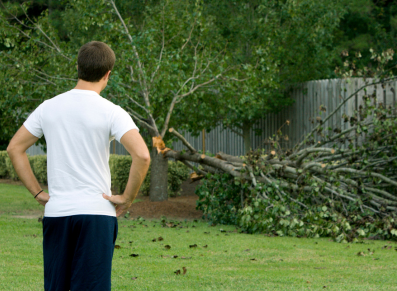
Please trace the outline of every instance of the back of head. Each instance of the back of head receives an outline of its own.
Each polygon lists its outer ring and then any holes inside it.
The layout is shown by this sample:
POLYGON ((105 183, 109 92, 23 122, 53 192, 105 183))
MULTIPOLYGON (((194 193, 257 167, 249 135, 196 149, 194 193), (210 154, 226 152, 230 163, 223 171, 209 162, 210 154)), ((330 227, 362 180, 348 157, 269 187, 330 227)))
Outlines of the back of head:
POLYGON ((78 55, 78 78, 85 81, 90 82, 97 82, 101 80, 105 75, 108 71, 112 70, 115 62, 115 55, 112 49, 106 44, 102 42, 96 41, 92 41, 87 43, 80 48, 78 55))

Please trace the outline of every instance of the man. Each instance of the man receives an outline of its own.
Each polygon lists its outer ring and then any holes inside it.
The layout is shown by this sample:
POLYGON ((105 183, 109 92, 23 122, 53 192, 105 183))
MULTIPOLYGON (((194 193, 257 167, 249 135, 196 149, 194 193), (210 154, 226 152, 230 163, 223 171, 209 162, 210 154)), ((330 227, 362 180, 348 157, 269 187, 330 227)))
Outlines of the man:
POLYGON ((131 117, 120 107, 102 98, 99 94, 106 86, 115 62, 114 52, 105 43, 93 41, 81 46, 78 55, 78 81, 75 88, 44 102, 33 112, 11 140, 7 150, 18 176, 37 201, 45 207, 43 227, 44 282, 45 290, 111 290, 111 263, 117 232, 117 217, 127 210, 136 196, 149 167, 150 157, 147 147, 131 117), (132 157, 132 163, 126 188, 122 195, 112 196, 110 188, 109 150, 110 140, 114 138, 121 142, 132 157), (47 165, 49 194, 43 191, 33 174, 25 151, 44 134, 47 145, 47 165))

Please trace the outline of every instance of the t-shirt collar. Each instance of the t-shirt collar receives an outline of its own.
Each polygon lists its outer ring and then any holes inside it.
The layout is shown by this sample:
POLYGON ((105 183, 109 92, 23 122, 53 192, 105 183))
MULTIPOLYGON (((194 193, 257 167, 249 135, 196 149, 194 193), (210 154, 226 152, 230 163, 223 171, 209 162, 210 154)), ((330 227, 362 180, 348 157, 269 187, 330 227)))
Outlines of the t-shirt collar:
POLYGON ((100 95, 96 92, 92 90, 75 89, 74 89, 70 90, 70 92, 75 93, 84 94, 88 94, 95 95, 99 96, 100 95))

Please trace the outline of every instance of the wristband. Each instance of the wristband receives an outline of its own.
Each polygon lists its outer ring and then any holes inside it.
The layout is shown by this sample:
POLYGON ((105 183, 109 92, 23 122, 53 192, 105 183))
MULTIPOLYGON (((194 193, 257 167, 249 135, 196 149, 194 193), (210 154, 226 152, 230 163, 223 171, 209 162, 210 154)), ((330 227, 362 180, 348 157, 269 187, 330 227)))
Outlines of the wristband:
POLYGON ((38 192, 34 197, 34 199, 42 192, 45 190, 42 190, 38 192))

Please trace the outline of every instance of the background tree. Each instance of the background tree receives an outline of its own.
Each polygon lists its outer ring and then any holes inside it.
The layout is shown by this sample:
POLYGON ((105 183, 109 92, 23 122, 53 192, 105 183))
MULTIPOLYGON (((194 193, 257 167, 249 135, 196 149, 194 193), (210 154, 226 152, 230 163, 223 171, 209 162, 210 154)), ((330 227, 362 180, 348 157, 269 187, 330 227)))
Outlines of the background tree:
POLYGON ((315 79, 323 78, 333 72, 332 64, 336 55, 332 44, 335 36, 334 32, 345 12, 343 1, 282 1, 270 0, 233 1, 222 0, 218 1, 206 1, 204 12, 207 16, 212 18, 223 40, 227 43, 229 64, 238 67, 233 76, 236 79, 244 80, 244 82, 228 82, 227 77, 224 83, 218 83, 218 87, 203 93, 198 99, 200 108, 187 106, 178 108, 190 114, 177 115, 186 118, 178 123, 186 125, 185 129, 197 134, 204 128, 211 129, 221 122, 226 127, 243 137, 246 153, 250 148, 251 142, 250 133, 254 125, 264 118, 269 113, 275 113, 292 102, 288 95, 287 87, 297 83, 315 79))
MULTIPOLYGON (((397 5, 396 1, 382 0, 350 0, 345 2, 346 12, 342 19, 340 24, 335 31, 335 36, 334 41, 335 51, 340 57, 334 58, 333 67, 342 67, 346 60, 350 62, 354 60, 355 64, 354 70, 364 69, 364 67, 372 68, 377 66, 377 62, 370 57, 372 56, 370 49, 379 52, 385 51, 390 48, 395 48, 397 44, 397 5), (355 58, 360 52, 361 58, 355 58)), ((337 76, 330 73, 331 77, 337 76)))
MULTIPOLYGON (((291 102, 285 92, 289 85, 313 79, 335 77, 334 67, 345 61, 346 56, 340 57, 341 51, 355 49, 368 42, 360 40, 371 38, 370 43, 376 44, 375 49, 394 41, 396 4, 391 1, 311 1, 307 0, 299 1, 256 0, 244 1, 209 0, 201 1, 162 1, 158 0, 138 1, 118 1, 116 10, 111 1, 55 1, 36 0, 21 6, 22 1, 6 1, 0 10, 1 62, 0 130, 4 140, 9 139, 31 111, 42 101, 71 88, 76 80, 76 52, 81 45, 93 39, 105 41, 117 52, 118 60, 109 85, 103 96, 127 109, 141 127, 151 137, 159 135, 167 141, 167 128, 171 126, 197 133, 205 127, 208 131, 221 121, 244 137, 246 148, 250 145, 248 131, 257 121, 270 112, 274 112, 291 102)), ((164 162, 161 173, 151 172, 154 178, 152 193, 163 192, 166 187, 159 177, 165 176, 166 167, 164 162)), ((362 64, 366 64, 370 56, 363 55, 362 64)))
MULTIPOLYGON (((38 39, 25 42, 31 36, 39 38, 38 29, 28 24, 39 19, 38 23, 48 22, 54 40, 58 39, 76 50, 70 56, 75 62, 75 54, 83 41, 88 41, 100 34, 98 25, 91 25, 83 29, 78 27, 80 12, 73 9, 73 1, 65 0, 31 0, 27 6, 23 0, 11 0, 7 1, 0 1, 1 28, 0 32, 2 39, 0 43, 0 51, 10 54, 8 58, 3 56, 0 62, 2 70, 1 74, 2 93, 0 97, 0 133, 5 147, 15 132, 23 123, 30 112, 46 99, 52 97, 56 94, 68 89, 72 86, 73 82, 60 83, 58 78, 55 82, 49 83, 42 79, 43 75, 39 72, 37 77, 35 71, 29 72, 31 64, 27 62, 20 62, 18 50, 22 49, 20 45, 25 45, 22 55, 26 57, 28 51, 33 59, 46 53, 45 51, 30 45, 41 42, 41 48, 52 49, 47 45, 38 39), (38 85, 49 85, 50 90, 43 90, 38 85), (46 15, 44 20, 39 20, 42 15, 46 15)), ((120 1, 120 5, 123 10, 134 16, 131 21, 137 26, 141 25, 146 5, 157 5, 159 1, 120 1)), ((37 61, 35 70, 48 63, 37 61)), ((77 75, 73 70, 70 74, 72 80, 77 79, 77 75)), ((62 61, 56 60, 59 64, 62 70, 66 70, 62 61)), ((38 143, 45 147, 45 141, 43 137, 38 143)), ((44 41, 50 41, 46 37, 44 41)))
MULTIPOLYGON (((3 60, 2 65, 13 77, 3 83, 6 90, 6 101, 15 102, 15 95, 22 96, 25 101, 44 100, 71 88, 76 83, 76 54, 81 45, 93 39, 104 41, 112 47, 118 58, 109 86, 103 96, 125 108, 148 133, 159 141, 164 138, 168 128, 172 123, 172 117, 175 107, 183 103, 185 98, 215 82, 230 70, 224 60, 225 46, 213 39, 211 45, 206 35, 213 25, 208 19, 203 20, 201 2, 179 1, 159 1, 157 5, 148 6, 141 12, 142 22, 134 23, 134 14, 121 14, 114 1, 72 1, 59 16, 63 22, 68 24, 67 35, 61 38, 56 26, 52 23, 47 9, 38 19, 31 19, 27 14, 28 4, 16 5, 8 3, 2 13, 0 31, 3 36, 3 44, 10 49, 1 53, 3 60), (26 19, 21 19, 18 15, 25 15, 26 19)), ((154 201, 167 199, 167 161, 153 148, 150 193, 150 198, 154 201)), ((25 102, 17 105, 24 113, 33 107, 25 102)))
MULTIPOLYGON (((369 47, 379 52, 396 45, 396 19, 397 6, 395 1, 361 0, 329 2, 315 1, 268 1, 261 0, 239 1, 222 1, 204 0, 202 10, 203 18, 214 24, 207 35, 219 40, 219 34, 228 44, 229 59, 235 64, 244 64, 255 68, 256 60, 264 58, 265 66, 271 68, 266 73, 258 69, 255 74, 261 76, 253 79, 264 80, 268 83, 266 93, 255 93, 263 98, 256 98, 267 106, 258 106, 258 101, 249 106, 247 94, 242 91, 243 84, 237 84, 237 89, 220 92, 223 87, 213 88, 208 96, 195 96, 195 102, 189 102, 187 109, 194 108, 189 114, 190 120, 181 120, 183 124, 188 124, 188 128, 197 134, 203 128, 211 129, 222 120, 227 123, 232 115, 240 116, 246 114, 250 117, 247 122, 252 123, 252 118, 255 114, 243 112, 232 114, 233 110, 217 103, 218 99, 225 100, 228 92, 238 109, 243 108, 260 108, 260 113, 277 110, 277 106, 288 105, 288 98, 278 98, 283 96, 277 88, 279 81, 283 79, 286 84, 295 82, 336 77, 334 70, 336 66, 341 67, 346 60, 351 60, 359 52, 363 53, 360 60, 355 59, 356 66, 361 68, 373 64, 370 58, 369 47), (256 55, 257 48, 261 46, 259 52, 263 53, 264 49, 271 48, 272 57, 256 55), (290 72, 291 77, 300 77, 293 80, 280 73, 281 63, 277 62, 283 62, 284 72, 290 72), (340 20, 333 32, 333 37, 329 36, 330 31, 321 24, 328 22, 328 29, 340 20), (271 76, 281 77, 270 82, 271 76), (266 44, 270 35, 272 43, 266 44), (342 13, 340 4, 344 7, 342 13), (324 31, 326 36, 322 38, 324 31), (272 101, 278 101, 276 105, 272 101)), ((99 27, 91 24, 87 30, 76 29, 80 13, 72 9, 68 3, 75 3, 67 0, 32 0, 25 13, 17 9, 13 10, 21 20, 26 20, 28 15, 32 20, 48 10, 48 20, 55 29, 59 38, 67 42, 81 41, 81 34, 88 40, 99 27), (76 32, 70 39, 71 25, 76 32)), ((117 2, 120 14, 131 16, 129 21, 140 28, 144 22, 146 7, 155 7, 160 1, 122 1, 117 2)), ((7 114, 7 119, 2 118, 1 134, 6 140, 10 138, 9 132, 14 133, 24 118, 8 123, 12 115, 7 114)), ((22 4, 22 0, 3 1, 8 4, 22 4)), ((237 126, 242 134, 241 118, 237 118, 237 126)), ((3 44, 0 50, 8 50, 3 44)), ((226 104, 234 104, 229 100, 226 104)), ((7 104, 0 99, 1 104, 7 104)), ((32 101, 35 105, 39 102, 32 101)), ((10 21, 10 15, 6 15, 10 21)))

